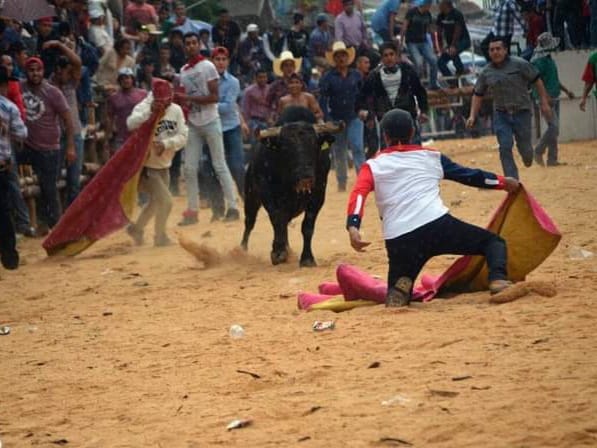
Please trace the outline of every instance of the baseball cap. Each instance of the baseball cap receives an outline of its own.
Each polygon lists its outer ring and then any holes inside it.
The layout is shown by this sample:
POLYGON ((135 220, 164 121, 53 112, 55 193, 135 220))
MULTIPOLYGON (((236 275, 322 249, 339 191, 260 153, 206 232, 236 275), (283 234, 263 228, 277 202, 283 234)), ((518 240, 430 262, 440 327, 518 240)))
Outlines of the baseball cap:
POLYGON ((134 73, 132 69, 128 67, 122 67, 124 68, 120 68, 118 72, 118 78, 120 78, 122 76, 129 76, 134 77, 134 73))

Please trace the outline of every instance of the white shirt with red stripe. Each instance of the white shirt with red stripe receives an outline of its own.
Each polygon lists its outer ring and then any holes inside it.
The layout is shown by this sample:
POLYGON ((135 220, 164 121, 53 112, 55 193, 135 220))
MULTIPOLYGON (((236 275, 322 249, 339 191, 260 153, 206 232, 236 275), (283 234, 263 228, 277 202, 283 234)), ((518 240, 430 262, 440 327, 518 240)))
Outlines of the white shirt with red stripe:
POLYGON ((446 179, 481 188, 504 189, 504 177, 478 169, 467 168, 457 164, 438 151, 414 145, 399 145, 384 149, 377 157, 367 161, 361 168, 355 185, 349 199, 347 225, 359 228, 364 212, 365 201, 369 192, 374 191, 379 214, 382 220, 384 239, 392 239, 408 233, 447 214, 449 210, 444 204, 440 196, 440 180, 446 179))

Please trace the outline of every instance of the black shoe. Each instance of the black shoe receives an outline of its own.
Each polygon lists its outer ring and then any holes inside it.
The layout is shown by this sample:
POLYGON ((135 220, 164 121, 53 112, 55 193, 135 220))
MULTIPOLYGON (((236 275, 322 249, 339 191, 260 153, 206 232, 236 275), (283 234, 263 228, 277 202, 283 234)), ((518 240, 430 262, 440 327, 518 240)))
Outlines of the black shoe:
POLYGON ((23 227, 18 227, 16 231, 17 234, 21 234, 22 235, 29 238, 35 238, 37 234, 36 233, 35 228, 34 228, 30 226, 25 226, 23 227))
POLYGON ((413 283, 411 279, 406 277, 400 277, 396 282, 394 286, 389 288, 385 303, 386 307, 401 307, 408 306, 410 302, 411 296, 411 291, 413 283))
POLYGON ((527 168, 532 166, 534 157, 534 155, 532 152, 531 154, 526 156, 522 155, 523 164, 527 167, 527 168))
POLYGON ((3 267, 8 270, 14 270, 18 268, 19 264, 19 255, 17 251, 13 251, 15 252, 3 253, 0 256, 0 261, 3 267))
POLYGON ((236 221, 240 219, 240 215, 238 210, 236 209, 228 209, 228 210, 224 218, 224 222, 229 222, 236 221))
POLYGON ((536 152, 535 151, 534 157, 534 161, 536 164, 540 166, 545 167, 545 164, 543 159, 543 155, 536 152))

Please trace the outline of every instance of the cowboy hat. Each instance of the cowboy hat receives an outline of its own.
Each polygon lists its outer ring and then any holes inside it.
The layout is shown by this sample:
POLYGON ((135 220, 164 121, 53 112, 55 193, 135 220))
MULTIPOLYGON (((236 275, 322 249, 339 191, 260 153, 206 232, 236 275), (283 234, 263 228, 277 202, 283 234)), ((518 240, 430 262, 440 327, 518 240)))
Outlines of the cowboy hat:
POLYGON ((273 70, 275 75, 279 77, 283 77, 283 73, 281 69, 282 64, 286 61, 290 60, 294 61, 295 67, 294 72, 299 72, 302 64, 302 58, 294 58, 294 57, 291 51, 286 50, 281 53, 279 58, 274 59, 273 64, 273 70))
POLYGON ((355 58, 356 53, 354 47, 347 48, 343 41, 336 41, 333 45, 331 51, 326 51, 326 59, 328 63, 332 66, 336 65, 334 58, 335 53, 342 52, 347 53, 349 61, 348 60, 348 65, 352 64, 355 58))
POLYGON ((549 32, 544 32, 537 37, 537 44, 535 50, 536 53, 546 53, 554 50, 558 48, 560 44, 560 38, 555 37, 549 32))

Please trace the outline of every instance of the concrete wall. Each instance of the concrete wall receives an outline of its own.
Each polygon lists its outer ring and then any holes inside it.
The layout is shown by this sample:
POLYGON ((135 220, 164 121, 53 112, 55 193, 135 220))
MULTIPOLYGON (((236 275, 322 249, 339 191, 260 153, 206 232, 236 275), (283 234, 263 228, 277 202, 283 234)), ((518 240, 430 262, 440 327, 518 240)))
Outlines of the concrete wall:
MULTIPOLYGON (((560 136, 559 141, 564 142, 576 140, 597 139, 597 102, 592 92, 587 103, 586 112, 580 111, 579 106, 580 100, 584 87, 581 76, 591 51, 583 50, 572 50, 563 52, 553 53, 552 55, 558 67, 560 80, 563 85, 574 92, 577 98, 571 101, 562 93, 560 104, 560 136)), ((542 121, 541 125, 543 130, 546 126, 542 121)))

